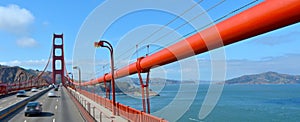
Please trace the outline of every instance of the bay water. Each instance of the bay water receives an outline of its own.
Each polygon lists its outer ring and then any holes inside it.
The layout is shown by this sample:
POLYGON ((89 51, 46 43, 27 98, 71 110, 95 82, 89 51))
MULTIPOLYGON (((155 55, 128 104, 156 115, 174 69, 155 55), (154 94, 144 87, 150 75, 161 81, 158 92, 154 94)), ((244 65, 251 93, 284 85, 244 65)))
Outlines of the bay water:
MULTIPOLYGON (((182 85, 174 84, 163 86, 159 93, 160 96, 151 97, 150 101, 151 109, 151 114, 165 119, 171 121, 186 122, 191 121, 226 122, 265 122, 269 121, 280 122, 300 122, 300 85, 229 85, 225 85, 220 98, 217 104, 207 117, 203 119, 199 119, 199 112, 208 89, 209 85, 201 84, 200 83, 198 89, 193 89, 198 85, 192 84, 184 84, 184 87, 191 89, 181 90, 182 85)), ((130 106, 139 110, 142 110, 142 102, 140 97, 133 97, 129 95, 117 95, 116 98, 118 102, 130 106)))

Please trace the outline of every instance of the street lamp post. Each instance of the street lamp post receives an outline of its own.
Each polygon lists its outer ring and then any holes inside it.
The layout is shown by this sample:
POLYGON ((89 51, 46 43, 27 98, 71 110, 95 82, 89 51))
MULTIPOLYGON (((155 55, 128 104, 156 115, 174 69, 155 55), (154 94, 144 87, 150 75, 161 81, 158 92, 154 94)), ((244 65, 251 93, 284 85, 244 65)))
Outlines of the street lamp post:
POLYGON ((79 90, 81 90, 81 71, 79 67, 78 66, 74 66, 73 69, 77 69, 79 73, 79 90))
POLYGON ((113 52, 113 48, 111 44, 107 41, 103 40, 98 41, 100 42, 95 42, 94 45, 96 48, 99 47, 104 47, 108 48, 110 52, 111 62, 111 72, 112 80, 111 78, 112 88, 112 94, 113 106, 113 110, 112 108, 113 115, 116 115, 116 111, 115 109, 116 105, 115 94, 115 87, 114 72, 114 63, 113 52), (105 42, 107 45, 104 45, 105 42))

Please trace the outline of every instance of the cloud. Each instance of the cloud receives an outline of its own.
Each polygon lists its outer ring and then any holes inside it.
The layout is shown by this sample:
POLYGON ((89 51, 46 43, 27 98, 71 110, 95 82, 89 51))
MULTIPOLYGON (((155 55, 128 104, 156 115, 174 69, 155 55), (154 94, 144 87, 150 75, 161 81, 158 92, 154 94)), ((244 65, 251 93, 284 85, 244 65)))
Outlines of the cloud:
POLYGON ((15 61, 4 62, 0 62, 1 65, 13 66, 17 66, 21 65, 21 62, 17 60, 13 60, 15 61))
POLYGON ((45 27, 49 26, 49 22, 47 21, 45 21, 41 24, 45 27))
POLYGON ((239 60, 227 60, 227 79, 233 78, 236 77, 247 74, 253 74, 265 72, 270 71, 275 71, 275 72, 291 74, 295 75, 299 75, 300 73, 299 68, 300 70, 300 63, 299 65, 300 58, 300 54, 285 54, 287 55, 272 57, 266 57, 259 60, 249 60, 245 59, 239 60))
MULTIPOLYGON (((226 60, 226 79, 229 79, 237 77, 248 74, 254 74, 271 71, 295 75, 300 75, 300 62, 299 64, 300 58, 300 54, 286 54, 286 55, 270 57, 266 57, 256 60, 242 59, 226 60)), ((208 59, 198 59, 198 62, 200 74, 200 80, 210 80, 211 76, 212 76, 211 71, 212 73, 212 60, 208 59)), ((171 74, 175 74, 177 69, 177 72, 181 72, 185 74, 189 75, 190 71, 184 67, 184 68, 178 70, 178 66, 173 66, 175 67, 169 67, 168 72, 171 72, 171 74)), ((215 70, 221 69, 223 67, 219 67, 215 70)), ((195 77, 191 75, 190 77, 195 77)))
POLYGON ((14 66, 20 66, 24 67, 40 65, 46 65, 47 61, 48 60, 42 59, 40 60, 32 60, 22 61, 16 60, 4 62, 0 62, 1 65, 14 66))
POLYGON ((21 8, 17 5, 11 4, 13 5, 4 6, 0 6, 0 30, 2 30, 14 33, 23 33, 32 22, 33 24, 34 18, 34 17, 30 11, 24 8, 21 8))
MULTIPOLYGON (((285 54, 287 55, 272 57, 267 57, 257 60, 240 59, 236 60, 226 60, 226 75, 227 75, 226 79, 229 79, 237 77, 248 74, 253 74, 265 72, 270 71, 295 75, 300 75, 300 54, 285 54)), ((153 77, 163 77, 168 76, 169 79, 175 79, 179 77, 175 75, 179 75, 183 73, 188 76, 192 78, 196 77, 190 73, 190 69, 185 67, 180 69, 179 65, 174 64, 173 66, 172 64, 165 67, 162 67, 151 70, 153 77)), ((0 62, 1 65, 16 66, 20 66, 26 68, 34 69, 38 69, 42 70, 45 66, 47 62, 46 58, 39 60, 30 60, 24 61, 16 60, 5 62, 0 62)), ((207 59, 199 59, 198 61, 200 73, 200 81, 201 80, 210 80, 211 76, 211 60, 207 59)), ((83 75, 90 78, 92 73, 94 76, 95 74, 94 72, 89 72, 86 70, 82 70, 83 75)), ((72 60, 65 60, 68 70, 68 71, 72 71, 72 66, 71 68, 72 60)), ((103 75, 102 67, 96 66, 96 74, 99 75, 103 75)), ((48 67, 48 70, 51 70, 51 63, 48 67)), ((105 60, 100 64, 105 64, 106 62, 105 60)), ((76 76, 77 71, 74 71, 76 76)), ((190 79, 182 79, 185 80, 192 80, 190 79)), ((192 79, 195 80, 199 80, 199 79, 192 79)), ((109 72, 109 69, 106 71, 109 72)))
MULTIPOLYGON (((43 70, 45 67, 48 61, 48 59, 42 59, 38 60, 22 60, 24 61, 18 60, 8 61, 0 62, 1 65, 12 66, 18 66, 23 67, 29 69, 36 69, 43 70)), ((70 60, 65 59, 65 61, 67 68, 70 68, 72 63, 72 61, 70 60)), ((50 63, 47 68, 47 70, 52 70, 52 59, 50 59, 50 63)))
POLYGON ((17 45, 21 47, 28 48, 37 46, 38 44, 36 40, 32 38, 27 37, 23 37, 25 38, 22 38, 16 41, 17 45))
POLYGON ((300 35, 300 31, 292 31, 287 33, 281 34, 282 33, 277 34, 273 34, 270 36, 260 36, 256 38, 252 41, 251 42, 258 44, 266 45, 269 46, 273 46, 281 44, 288 43, 293 41, 297 41, 298 39, 298 35, 300 35))

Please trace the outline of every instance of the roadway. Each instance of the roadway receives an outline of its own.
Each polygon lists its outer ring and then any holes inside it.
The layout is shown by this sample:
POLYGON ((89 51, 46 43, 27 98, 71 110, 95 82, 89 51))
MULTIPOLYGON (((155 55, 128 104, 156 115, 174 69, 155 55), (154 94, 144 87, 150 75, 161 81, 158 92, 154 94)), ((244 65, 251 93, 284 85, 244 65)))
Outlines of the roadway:
MULTIPOLYGON (((0 106, 0 110, 1 110, 16 103, 25 99, 30 96, 32 96, 42 91, 40 90, 37 92, 26 91, 26 93, 27 97, 16 97, 16 94, 2 98, 0 100, 0 104, 1 102, 0 106)), ((44 88, 43 90, 45 90, 44 88)))
POLYGON ((26 117, 25 117, 24 113, 24 109, 9 120, 11 122, 59 122, 83 122, 84 120, 73 102, 70 97, 67 93, 66 89, 62 87, 61 86, 57 92, 56 90, 56 93, 58 97, 50 98, 47 97, 48 92, 42 96, 35 101, 40 101, 43 105, 43 110, 42 114, 34 116, 26 117))

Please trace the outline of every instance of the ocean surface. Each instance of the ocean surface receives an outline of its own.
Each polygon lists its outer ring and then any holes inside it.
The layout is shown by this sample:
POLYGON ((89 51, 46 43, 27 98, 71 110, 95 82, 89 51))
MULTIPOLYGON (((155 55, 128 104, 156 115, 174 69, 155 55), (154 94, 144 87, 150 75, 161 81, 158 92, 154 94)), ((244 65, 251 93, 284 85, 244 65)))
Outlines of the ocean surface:
MULTIPOLYGON (((199 119, 199 112, 208 89, 208 85, 203 85, 185 84, 183 85, 165 85, 159 92, 160 96, 155 96, 150 99, 151 109, 151 114, 164 118, 170 121, 186 122, 190 121, 227 122, 266 122, 270 121, 279 122, 300 122, 300 85, 225 85, 220 98, 217 104, 207 117, 203 119, 199 119)), ((129 95, 117 95, 116 97, 117 101, 124 104, 140 110, 142 110, 142 103, 140 97, 133 97, 129 95)))

